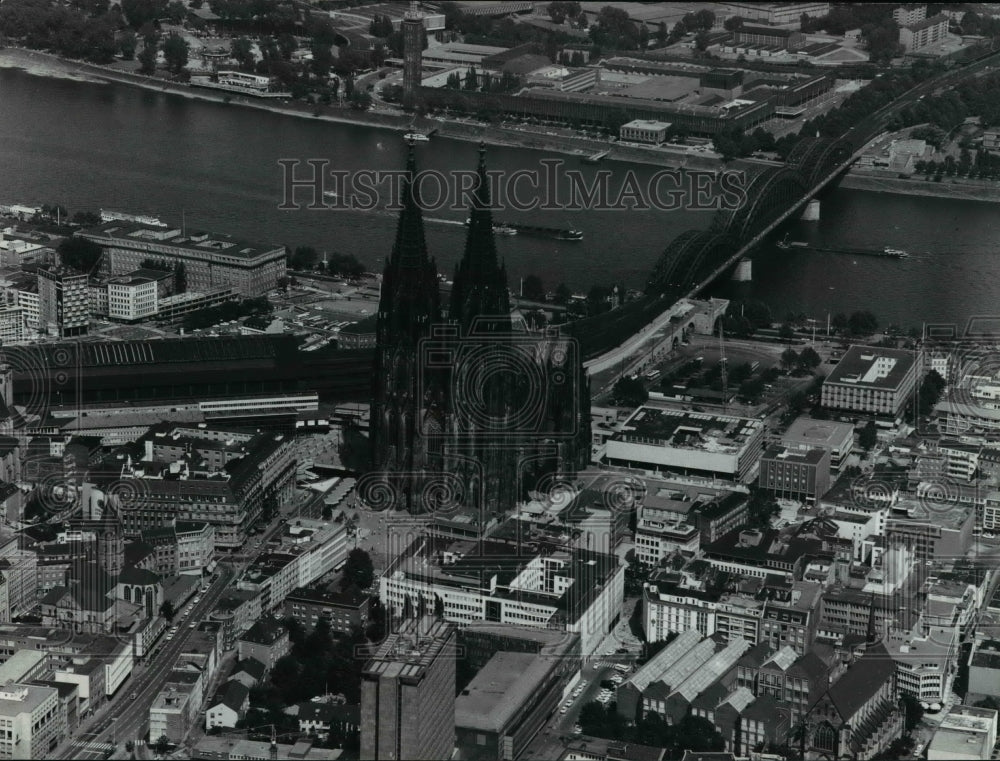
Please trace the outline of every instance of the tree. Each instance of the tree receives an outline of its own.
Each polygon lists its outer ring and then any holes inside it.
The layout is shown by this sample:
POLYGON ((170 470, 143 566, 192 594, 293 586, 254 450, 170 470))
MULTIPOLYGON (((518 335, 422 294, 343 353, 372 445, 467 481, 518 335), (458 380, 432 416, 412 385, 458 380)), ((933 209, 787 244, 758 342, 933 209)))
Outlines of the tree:
POLYGON ((176 612, 174 605, 170 600, 165 600, 161 605, 159 609, 159 613, 169 624, 175 616, 176 612))
POLYGON ((870 451, 877 443, 877 430, 874 421, 869 420, 859 434, 858 438, 859 444, 866 453, 870 451))
POLYGON ((920 415, 925 415, 931 413, 938 402, 946 385, 945 381, 936 370, 932 370, 927 373, 923 380, 918 393, 918 411, 920 415))
POLYGON ((165 61, 168 69, 174 74, 178 74, 184 69, 188 62, 188 50, 189 46, 185 39, 176 33, 172 33, 163 43, 163 49, 165 61))
POLYGON ((132 30, 128 29, 123 32, 118 42, 118 50, 124 60, 134 60, 137 46, 137 38, 135 34, 132 30))
POLYGON ((899 702, 904 711, 905 720, 904 729, 904 733, 908 734, 919 725, 923 717, 924 711, 920 704, 920 701, 908 693, 901 693, 899 702))
POLYGON ((153 746, 153 751, 159 755, 166 755, 173 746, 169 739, 166 735, 161 735, 153 746))
POLYGON ((565 305, 572 299, 572 290, 564 283, 560 283, 556 288, 554 296, 554 302, 557 304, 565 305))
POLYGON ((72 237, 63 240, 58 247, 59 260, 62 265, 83 273, 89 274, 93 273, 101 259, 103 252, 102 247, 95 242, 84 238, 72 237))
POLYGON ((150 75, 154 74, 156 70, 157 54, 157 50, 155 42, 151 43, 147 41, 142 50, 137 57, 140 64, 140 72, 146 75, 150 75))
POLYGON ((801 366, 807 369, 814 369, 821 364, 821 358, 817 352, 810 346, 806 346, 799 355, 799 361, 801 366))
POLYGON ((772 519, 780 515, 780 508, 771 496, 762 490, 751 487, 751 494, 748 503, 747 524, 754 528, 769 528, 772 519))
POLYGON ((743 24, 743 19, 739 16, 730 16, 723 22, 723 26, 726 31, 734 32, 740 29, 743 24))
POLYGON ((780 327, 779 332, 779 338, 785 340, 789 340, 793 339, 795 334, 792 326, 786 322, 780 327))
POLYGON ((186 269, 183 262, 178 262, 175 267, 174 272, 174 285, 175 293, 180 294, 186 293, 187 287, 187 282, 186 269))
POLYGON ((645 403, 649 397, 649 393, 642 381, 637 378, 622 377, 615 384, 612 391, 612 402, 617 405, 631 407, 638 407, 645 403))
POLYGON ((523 279, 521 290, 523 298, 534 301, 545 301, 546 293, 543 281, 536 275, 530 274, 523 279))
POLYGON ((866 336, 871 335, 876 331, 878 326, 877 319, 872 312, 865 310, 853 312, 848 319, 848 328, 851 334, 857 336, 866 336))
POLYGON ((290 269, 300 271, 309 271, 314 270, 319 259, 319 255, 315 248, 307 246, 296 247, 293 254, 289 258, 288 265, 290 269))
POLYGON ((233 40, 231 46, 230 55, 236 60, 242 69, 248 71, 252 70, 255 59, 253 53, 253 44, 248 38, 240 36, 233 40))
POLYGON ((352 584, 362 590, 369 589, 374 581, 374 568, 371 558, 368 553, 359 548, 355 548, 349 554, 343 570, 343 580, 341 585, 345 588, 352 584))
POLYGON ((799 355, 793 348, 787 348, 781 355, 780 361, 783 368, 786 372, 797 366, 799 362, 799 355))

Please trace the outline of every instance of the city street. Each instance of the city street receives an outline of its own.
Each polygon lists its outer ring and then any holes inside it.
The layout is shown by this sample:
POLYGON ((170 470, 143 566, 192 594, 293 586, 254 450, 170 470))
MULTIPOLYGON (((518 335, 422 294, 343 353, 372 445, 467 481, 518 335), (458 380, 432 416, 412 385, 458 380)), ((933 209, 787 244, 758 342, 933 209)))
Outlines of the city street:
MULTIPOLYGON (((153 654, 148 657, 146 665, 136 664, 129 679, 119 688, 118 693, 93 715, 82 721, 77 736, 58 748, 53 757, 61 759, 83 759, 87 761, 105 758, 107 744, 123 744, 129 740, 141 744, 148 730, 149 707, 165 683, 191 631, 189 627, 190 621, 201 621, 213 608, 234 576, 232 569, 225 565, 220 565, 217 579, 201 597, 201 601, 192 608, 188 616, 174 619, 178 628, 177 634, 168 642, 163 635, 153 654)), ((159 738, 150 738, 154 742, 159 738)))

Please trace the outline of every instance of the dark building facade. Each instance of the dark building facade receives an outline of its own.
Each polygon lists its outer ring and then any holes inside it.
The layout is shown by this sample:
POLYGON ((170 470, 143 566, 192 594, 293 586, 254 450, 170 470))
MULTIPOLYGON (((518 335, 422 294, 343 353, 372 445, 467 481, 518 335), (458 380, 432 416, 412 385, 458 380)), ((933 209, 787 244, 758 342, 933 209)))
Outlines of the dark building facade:
POLYGON ((411 145, 407 165, 407 178, 402 191, 402 209, 393 250, 384 270, 376 329, 376 341, 371 412, 371 444, 373 464, 377 470, 391 474, 409 512, 423 512, 419 492, 433 471, 440 471, 440 462, 428 448, 427 430, 443 430, 443 410, 422 376, 421 343, 431 336, 432 326, 440 320, 440 300, 436 267, 427 252, 418 191, 413 182, 416 171, 414 150, 411 145))
MULTIPOLYGON (((441 312, 437 270, 426 249, 419 197, 409 181, 405 182, 397 238, 384 274, 377 323, 371 423, 372 464, 385 480, 392 483, 396 497, 410 513, 441 509, 441 493, 458 506, 482 510, 484 515, 503 515, 544 473, 573 473, 587 464, 591 448, 588 382, 575 341, 551 333, 531 333, 512 321, 506 270, 496 251, 484 147, 481 151, 464 253, 456 269, 446 319, 441 312)), ((407 171, 412 178, 416 170, 411 148, 407 171)))

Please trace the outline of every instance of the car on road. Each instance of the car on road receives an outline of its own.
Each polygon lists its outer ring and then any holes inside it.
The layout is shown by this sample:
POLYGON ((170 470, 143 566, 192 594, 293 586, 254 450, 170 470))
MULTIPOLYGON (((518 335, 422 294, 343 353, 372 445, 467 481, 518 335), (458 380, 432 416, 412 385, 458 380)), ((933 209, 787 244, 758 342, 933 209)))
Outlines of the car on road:
POLYGON ((568 708, 565 706, 561 706, 559 710, 560 714, 565 714, 568 712, 568 708))
POLYGON ((131 700, 136 700, 138 695, 137 696, 137 692, 132 692, 131 695, 131 700))

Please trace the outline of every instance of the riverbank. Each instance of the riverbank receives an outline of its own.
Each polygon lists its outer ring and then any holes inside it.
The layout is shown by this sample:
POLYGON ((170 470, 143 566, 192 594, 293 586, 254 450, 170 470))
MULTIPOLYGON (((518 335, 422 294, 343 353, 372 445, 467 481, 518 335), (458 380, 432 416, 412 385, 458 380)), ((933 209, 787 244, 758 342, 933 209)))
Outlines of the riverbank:
MULTIPOLYGON (((506 127, 466 121, 447 121, 439 117, 421 117, 378 110, 361 111, 337 106, 313 106, 296 102, 281 104, 187 85, 80 61, 71 61, 50 53, 19 48, 2 48, 0 52, 0 68, 20 68, 33 75, 93 83, 118 83, 196 100, 267 111, 278 114, 347 125, 372 127, 400 132, 415 129, 426 132, 435 128, 440 138, 564 154, 578 159, 609 150, 606 160, 653 165, 662 167, 719 170, 723 164, 716 158, 663 148, 624 146, 604 140, 590 139, 580 136, 548 135, 526 128, 506 127)), ((759 171, 759 166, 743 165, 739 161, 730 163, 729 169, 759 171)))
POLYGON ((845 189, 915 196, 932 197, 1000 203, 1000 183, 988 182, 964 181, 960 179, 943 178, 941 182, 928 181, 922 178, 901 179, 897 177, 882 176, 852 171, 843 176, 838 186, 845 189))

